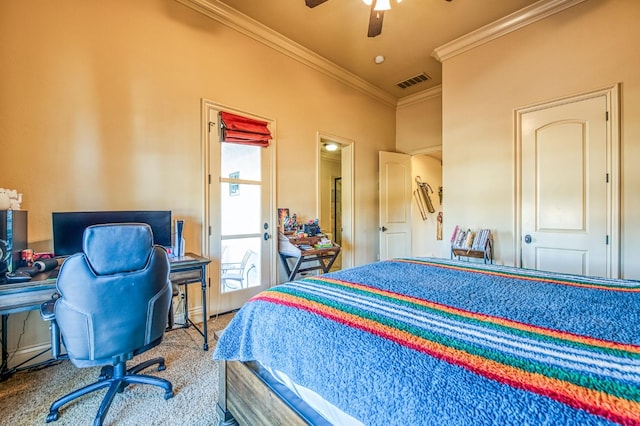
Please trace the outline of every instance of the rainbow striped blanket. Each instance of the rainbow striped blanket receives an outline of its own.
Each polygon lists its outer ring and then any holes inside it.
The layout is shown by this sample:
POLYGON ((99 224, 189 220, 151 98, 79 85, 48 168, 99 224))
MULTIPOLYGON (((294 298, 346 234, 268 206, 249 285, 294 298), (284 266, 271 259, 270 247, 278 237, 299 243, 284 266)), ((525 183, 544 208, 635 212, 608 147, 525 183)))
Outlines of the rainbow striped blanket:
POLYGON ((257 295, 237 313, 218 342, 213 358, 242 361, 255 360, 284 373, 367 425, 377 425, 576 424, 640 424, 640 283, 633 281, 597 279, 438 259, 418 258, 380 262, 283 284, 257 295))

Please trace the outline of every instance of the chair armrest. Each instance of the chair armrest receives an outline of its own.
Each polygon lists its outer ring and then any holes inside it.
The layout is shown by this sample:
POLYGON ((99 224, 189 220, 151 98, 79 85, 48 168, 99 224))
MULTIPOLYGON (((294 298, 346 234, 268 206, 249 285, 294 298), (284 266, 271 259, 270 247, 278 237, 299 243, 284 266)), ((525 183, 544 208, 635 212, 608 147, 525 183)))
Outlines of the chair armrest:
POLYGON ((42 304, 40 308, 40 314, 43 320, 48 321, 52 321, 55 319, 55 315, 54 308, 56 300, 52 299, 42 304))
POLYGON ((44 321, 50 321, 51 339, 51 345, 52 357, 56 359, 60 358, 61 348, 60 328, 55 320, 55 312, 54 308, 57 299, 54 298, 42 304, 40 310, 40 314, 44 321))
POLYGON ((229 263, 222 263, 221 266, 222 271, 237 270, 242 270, 242 263, 238 262, 237 263, 233 262, 229 263))

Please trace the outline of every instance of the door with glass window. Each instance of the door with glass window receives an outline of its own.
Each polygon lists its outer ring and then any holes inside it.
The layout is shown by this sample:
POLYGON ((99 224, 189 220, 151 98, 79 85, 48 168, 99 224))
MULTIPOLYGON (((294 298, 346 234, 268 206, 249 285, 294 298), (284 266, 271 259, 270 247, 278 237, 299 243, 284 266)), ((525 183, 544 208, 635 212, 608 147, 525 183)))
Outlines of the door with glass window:
MULTIPOLYGON (((273 282, 274 244, 272 222, 274 208, 272 182, 273 143, 267 142, 267 146, 239 141, 223 135, 220 111, 229 111, 213 105, 208 105, 207 110, 208 143, 210 163, 209 192, 209 255, 218 267, 210 270, 210 314, 227 312, 241 307, 250 297, 267 288, 273 282)), ((235 114, 253 118, 245 113, 230 111, 235 114)))

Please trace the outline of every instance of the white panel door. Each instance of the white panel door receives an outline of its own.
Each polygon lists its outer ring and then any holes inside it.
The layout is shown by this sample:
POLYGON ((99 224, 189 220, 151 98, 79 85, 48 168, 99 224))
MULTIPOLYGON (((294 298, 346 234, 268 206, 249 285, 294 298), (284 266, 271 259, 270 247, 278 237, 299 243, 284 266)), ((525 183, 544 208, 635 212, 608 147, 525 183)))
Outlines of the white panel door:
POLYGON ((379 244, 380 260, 402 257, 411 256, 411 155, 389 152, 379 152, 379 197, 380 239, 379 244))
POLYGON ((608 189, 607 150, 607 96, 599 96, 522 114, 522 152, 522 266, 526 268, 584 275, 608 276, 607 255, 607 193, 608 189))

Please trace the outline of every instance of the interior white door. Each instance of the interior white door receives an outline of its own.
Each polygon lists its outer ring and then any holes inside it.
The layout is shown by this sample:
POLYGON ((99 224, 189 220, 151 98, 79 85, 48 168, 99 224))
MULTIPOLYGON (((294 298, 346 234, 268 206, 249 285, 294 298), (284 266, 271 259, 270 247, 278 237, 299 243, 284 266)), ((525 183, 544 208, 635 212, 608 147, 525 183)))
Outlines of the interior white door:
POLYGON ((380 151, 379 156, 379 202, 380 234, 379 246, 380 260, 384 260, 399 257, 407 257, 411 255, 411 156, 406 154, 380 151))
POLYGON ((522 230, 522 266, 527 268, 584 275, 609 276, 608 257, 608 181, 607 97, 602 95, 533 111, 523 114, 521 122, 522 190, 521 198, 522 230))
MULTIPOLYGON (((272 226, 275 215, 273 185, 274 179, 273 172, 274 154, 273 142, 268 148, 220 142, 218 113, 222 109, 228 112, 250 117, 249 114, 205 102, 204 108, 208 130, 206 135, 209 156, 208 201, 209 230, 208 241, 209 255, 215 265, 210 271, 210 294, 209 298, 210 314, 222 313, 238 309, 252 296, 267 288, 274 282, 275 246, 273 235, 278 235, 272 226)), ((267 121, 260 117, 251 117, 267 121)))

